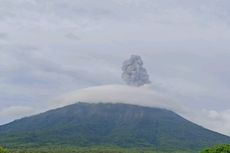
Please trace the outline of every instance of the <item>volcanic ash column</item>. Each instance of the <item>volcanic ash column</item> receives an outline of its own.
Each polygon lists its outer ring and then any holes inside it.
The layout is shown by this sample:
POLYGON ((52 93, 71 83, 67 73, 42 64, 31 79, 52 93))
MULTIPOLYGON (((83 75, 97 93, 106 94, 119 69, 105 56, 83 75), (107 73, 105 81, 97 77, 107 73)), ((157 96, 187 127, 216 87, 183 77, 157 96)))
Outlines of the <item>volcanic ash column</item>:
POLYGON ((143 85, 151 83, 150 79, 149 81, 149 76, 146 69, 143 66, 143 62, 140 56, 136 55, 131 55, 130 59, 124 61, 122 67, 122 71, 123 71, 122 75, 122 79, 129 85, 134 86, 140 87, 138 86, 143 86, 143 85))

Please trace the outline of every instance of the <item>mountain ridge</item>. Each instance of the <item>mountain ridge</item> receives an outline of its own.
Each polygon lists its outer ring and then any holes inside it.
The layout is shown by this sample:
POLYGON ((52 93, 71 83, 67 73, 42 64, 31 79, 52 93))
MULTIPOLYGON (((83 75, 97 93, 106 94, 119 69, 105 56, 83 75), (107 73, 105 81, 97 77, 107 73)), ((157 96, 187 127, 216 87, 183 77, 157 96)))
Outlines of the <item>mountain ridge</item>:
POLYGON ((14 121, 6 125, 0 126, 0 144, 3 144, 7 146, 14 146, 21 145, 25 146, 34 145, 45 145, 49 144, 56 145, 91 146, 98 145, 112 145, 122 147, 150 147, 169 150, 184 150, 186 149, 195 150, 221 143, 230 143, 230 137, 218 133, 204 128, 185 119, 172 111, 166 109, 149 107, 118 103, 114 104, 108 103, 88 103, 78 102, 78 103, 55 109, 42 113, 14 121))

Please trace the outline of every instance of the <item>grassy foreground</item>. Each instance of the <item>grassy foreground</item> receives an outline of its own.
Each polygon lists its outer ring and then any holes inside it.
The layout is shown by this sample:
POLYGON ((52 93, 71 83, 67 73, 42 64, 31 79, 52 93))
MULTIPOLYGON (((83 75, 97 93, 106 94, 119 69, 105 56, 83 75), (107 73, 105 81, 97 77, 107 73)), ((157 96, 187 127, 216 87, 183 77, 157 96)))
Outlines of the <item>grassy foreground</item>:
MULTIPOLYGON (((167 151, 168 150, 163 151, 159 151, 153 148, 122 148, 113 146, 109 147, 98 146, 90 147, 84 147, 78 148, 80 147, 64 146, 50 146, 40 147, 42 146, 36 147, 29 147, 31 148, 21 146, 20 148, 15 148, 7 149, 0 147, 0 153, 197 153, 199 152, 191 151, 167 151)), ((211 148, 204 149, 204 150, 199 153, 230 153, 230 145, 218 145, 211 148)))

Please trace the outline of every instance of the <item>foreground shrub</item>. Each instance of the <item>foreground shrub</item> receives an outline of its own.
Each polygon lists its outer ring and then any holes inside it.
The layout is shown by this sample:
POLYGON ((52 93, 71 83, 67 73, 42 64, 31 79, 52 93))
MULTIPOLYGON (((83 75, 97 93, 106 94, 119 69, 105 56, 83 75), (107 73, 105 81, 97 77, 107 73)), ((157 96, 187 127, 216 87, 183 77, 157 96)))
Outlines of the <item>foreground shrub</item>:
POLYGON ((0 147, 0 153, 9 153, 8 150, 2 147, 0 147))
POLYGON ((206 149, 200 152, 203 153, 230 153, 230 145, 218 145, 212 148, 206 149))

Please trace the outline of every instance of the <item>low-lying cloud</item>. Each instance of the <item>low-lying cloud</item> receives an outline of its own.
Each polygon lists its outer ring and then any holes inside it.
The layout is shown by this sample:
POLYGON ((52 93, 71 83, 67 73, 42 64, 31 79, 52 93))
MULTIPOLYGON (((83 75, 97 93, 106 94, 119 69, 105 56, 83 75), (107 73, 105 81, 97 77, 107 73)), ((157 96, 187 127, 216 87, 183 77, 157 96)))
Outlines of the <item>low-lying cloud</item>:
POLYGON ((95 103, 99 102, 106 103, 123 103, 139 105, 143 106, 147 106, 163 108, 167 109, 174 110, 182 109, 180 104, 176 102, 166 98, 165 96, 151 89, 152 88, 150 85, 146 85, 141 87, 135 87, 124 85, 105 85, 103 86, 97 86, 78 90, 68 93, 62 96, 51 102, 51 106, 54 107, 59 107, 78 102, 86 102, 95 103))
POLYGON ((12 119, 17 119, 27 116, 29 116, 36 113, 36 110, 33 108, 26 106, 11 106, 0 110, 0 119, 4 124, 4 120, 6 124, 9 119, 14 120, 12 119), (5 120, 6 119, 8 120, 5 120))
POLYGON ((145 85, 140 87, 136 87, 125 85, 105 85, 103 86, 98 86, 77 90, 63 95, 53 100, 50 104, 50 108, 60 107, 78 102, 99 103, 99 102, 106 103, 121 103, 132 104, 136 105, 154 107, 161 108, 171 110, 177 113, 187 119, 200 125, 204 127, 230 136, 230 131, 229 133, 230 125, 230 110, 221 111, 209 110, 201 110, 188 106, 184 103, 179 102, 171 98, 164 94, 153 89, 152 85, 145 85))

